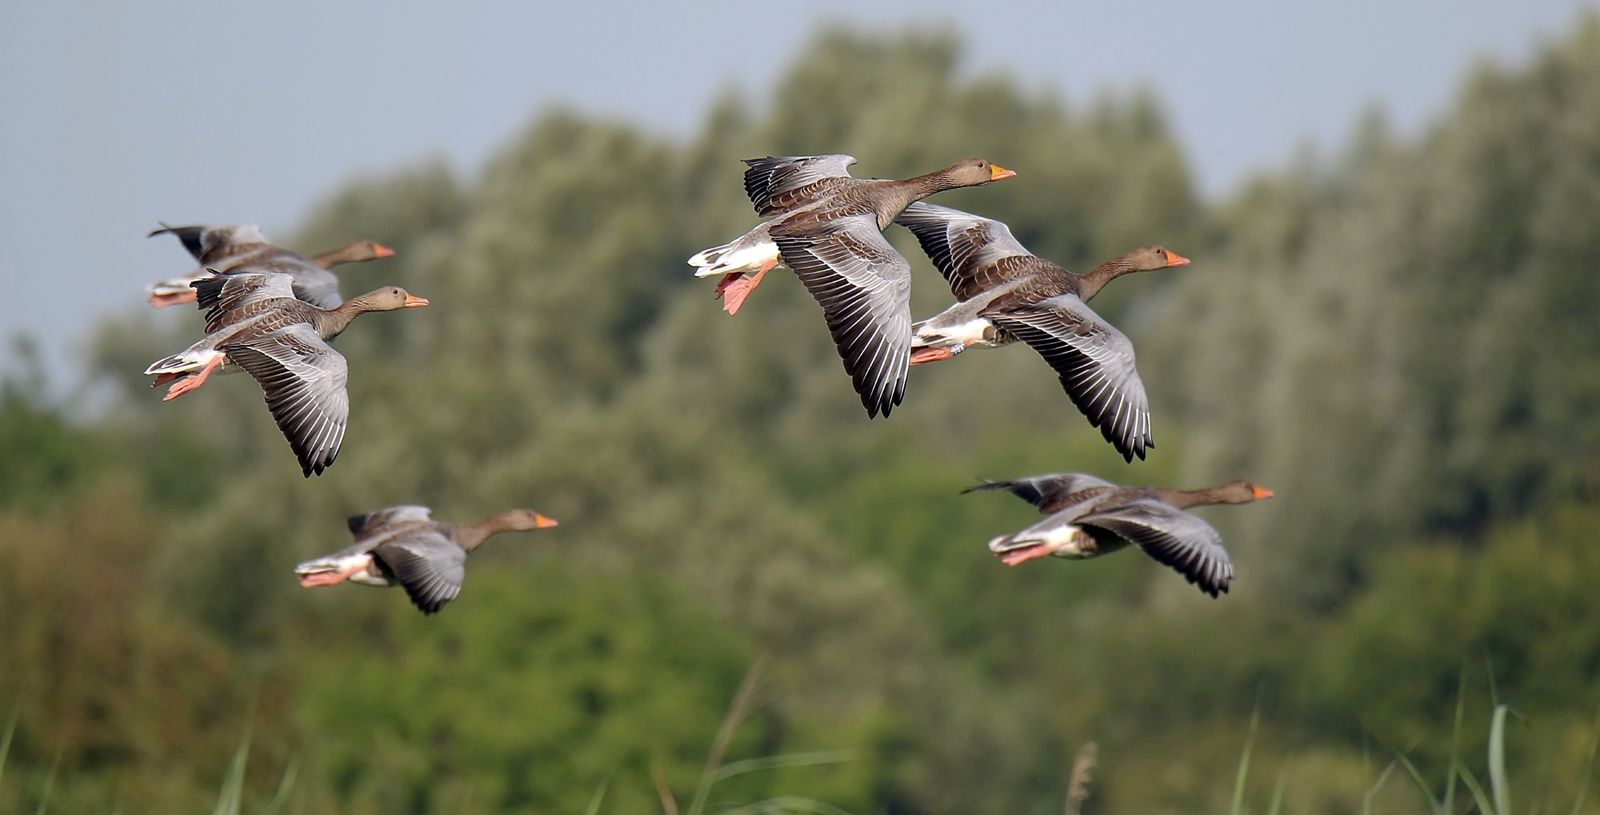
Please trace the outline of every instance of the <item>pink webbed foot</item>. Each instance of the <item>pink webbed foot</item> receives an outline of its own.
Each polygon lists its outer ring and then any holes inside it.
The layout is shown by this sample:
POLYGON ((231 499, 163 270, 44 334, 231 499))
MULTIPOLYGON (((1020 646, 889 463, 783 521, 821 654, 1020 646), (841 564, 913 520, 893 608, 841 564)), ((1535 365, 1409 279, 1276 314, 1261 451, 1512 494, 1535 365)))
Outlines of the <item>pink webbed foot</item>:
POLYGON ((170 401, 203 385, 212 371, 221 366, 226 358, 220 355, 212 358, 198 374, 180 379, 169 388, 167 395, 163 397, 163 401, 170 401))
POLYGON ((918 365, 950 359, 955 355, 955 351, 947 347, 921 347, 913 350, 910 357, 909 365, 918 365))
POLYGON ((161 295, 150 295, 149 302, 153 307, 160 308, 194 302, 197 298, 197 291, 190 290, 182 293, 161 295))
POLYGON ((300 575, 299 579, 302 586, 308 588, 336 585, 343 582, 357 572, 365 568, 365 564, 358 563, 340 571, 318 572, 300 575))
POLYGON ((1049 556, 1053 550, 1048 545, 1040 544, 1006 553, 1001 560, 1008 566, 1014 566, 1030 560, 1049 556))
POLYGON ((719 286, 719 291, 725 296, 724 309, 730 315, 736 314, 748 296, 757 287, 768 272, 777 265, 778 261, 772 260, 767 262, 752 276, 746 277, 741 275, 731 280, 726 279, 719 286))

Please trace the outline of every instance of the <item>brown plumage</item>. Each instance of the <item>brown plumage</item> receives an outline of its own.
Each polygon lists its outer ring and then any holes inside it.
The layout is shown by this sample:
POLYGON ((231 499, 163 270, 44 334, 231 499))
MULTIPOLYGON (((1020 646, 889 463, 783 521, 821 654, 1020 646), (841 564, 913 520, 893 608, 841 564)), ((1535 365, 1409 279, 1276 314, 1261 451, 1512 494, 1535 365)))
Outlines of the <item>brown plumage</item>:
POLYGON ((239 272, 280 273, 293 275, 295 296, 320 307, 333 308, 342 302, 337 277, 326 270, 343 263, 358 262, 393 256, 394 251, 372 240, 356 240, 308 259, 286 248, 271 244, 254 225, 169 227, 165 225, 149 235, 174 234, 201 266, 185 276, 162 281, 148 286, 150 304, 158 308, 195 301, 195 291, 191 284, 219 273, 239 272))
POLYGON ((183 352, 153 363, 144 373, 157 377, 152 386, 171 383, 165 402, 202 386, 212 372, 231 364, 249 373, 262 387, 269 410, 295 452, 305 475, 320 474, 337 457, 348 420, 347 363, 326 341, 340 334, 359 313, 425 306, 429 303, 396 287, 384 287, 327 310, 295 298, 290 275, 279 274, 244 273, 215 276, 195 283, 198 307, 206 309, 206 336, 183 352))
POLYGON ((1070 399, 1127 460, 1144 457, 1153 444, 1146 393, 1136 370, 1133 347, 1124 335, 1085 305, 1109 282, 1124 274, 1186 265, 1189 261, 1155 244, 1142 247, 1080 275, 1028 252, 1001 222, 944 207, 915 202, 896 219, 910 229, 960 301, 942 313, 915 325, 910 364, 915 365, 947 359, 971 347, 995 347, 1023 339, 1053 367, 1070 399))
POLYGON ((372 586, 401 586, 420 611, 430 616, 459 595, 463 582, 466 557, 494 534, 555 527, 557 522, 530 509, 512 509, 473 524, 454 524, 431 520, 431 510, 423 506, 396 506, 349 518, 347 523, 356 543, 339 552, 299 564, 295 569, 303 587, 333 586, 346 580, 372 586))
POLYGON ((793 270, 820 305, 847 372, 869 415, 888 414, 903 398, 910 341, 910 265, 889 244, 881 233, 907 205, 940 191, 978 185, 1013 176, 1013 172, 979 159, 969 159, 932 173, 903 180, 855 179, 846 170, 856 159, 845 154, 802 157, 770 157, 746 161, 745 189, 760 216, 772 218, 732 243, 696 254, 690 264, 702 267, 701 275, 724 274, 717 293, 727 298, 726 309, 732 314, 779 260, 793 270))
POLYGON ((1248 503, 1273 497, 1273 492, 1241 480, 1200 490, 1172 490, 1154 487, 1123 487, 1082 473, 1041 475, 1009 481, 985 483, 964 492, 1007 490, 1040 508, 1046 519, 1021 531, 991 539, 988 548, 1010 566, 1044 556, 1083 559, 1108 554, 1131 544, 1178 572, 1213 598, 1227 591, 1235 572, 1217 530, 1183 509, 1203 505, 1248 503))

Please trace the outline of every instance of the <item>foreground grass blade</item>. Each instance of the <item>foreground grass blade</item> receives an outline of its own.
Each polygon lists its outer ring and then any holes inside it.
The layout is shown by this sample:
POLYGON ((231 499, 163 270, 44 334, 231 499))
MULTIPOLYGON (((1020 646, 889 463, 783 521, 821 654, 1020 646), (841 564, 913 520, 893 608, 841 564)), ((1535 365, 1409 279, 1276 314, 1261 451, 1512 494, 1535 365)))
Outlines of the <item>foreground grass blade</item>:
POLYGON ((1396 761, 1391 761, 1363 797, 1362 815, 1371 815, 1373 799, 1386 783, 1390 775, 1397 765, 1396 761))
POLYGON ((1489 741, 1489 765, 1490 781, 1497 815, 1510 815, 1509 792, 1505 761, 1504 739, 1506 718, 1509 708, 1506 704, 1497 704, 1494 710, 1489 741))
POLYGON ((57 755, 45 780, 35 815, 45 815, 48 802, 52 793, 60 762, 61 752, 59 749, 57 755))
POLYGON ((830 750, 791 754, 751 759, 730 763, 717 769, 713 777, 713 781, 720 781, 746 773, 770 769, 838 763, 853 760, 854 756, 850 751, 840 750, 830 750))
POLYGON ((3 778, 3 772, 18 722, 20 711, 20 704, 12 713, 3 736, 0 736, 0 778, 3 778))
MULTIPOLYGON (((1600 719, 1596 719, 1595 732, 1591 742, 1585 767, 1585 774, 1572 810, 1573 815, 1579 815, 1592 777, 1597 752, 1600 752, 1600 719)), ((3 752, 0 752, 0 758, 3 758, 3 752)))
POLYGON ((1479 811, 1485 815, 1495 815, 1494 806, 1473 773, 1463 765, 1460 769, 1460 777, 1473 797, 1479 811))
POLYGON ((763 651, 757 657, 747 671, 724 718, 696 788, 686 815, 701 815, 718 769, 735 732, 754 709, 754 696, 762 673, 769 658, 769 652, 763 651))
POLYGON ((613 768, 594 790, 588 803, 585 808, 584 815, 598 815, 598 813, 610 783, 617 769, 613 768))
POLYGON ((719 815, 770 815, 789 812, 812 813, 816 815, 851 815, 846 811, 816 800, 795 796, 779 796, 732 809, 722 811, 719 815))
POLYGON ((277 789, 267 805, 262 811, 262 815, 276 815, 287 802, 296 781, 298 772, 297 761, 291 760, 285 769, 277 789))
POLYGON ((1427 783, 1419 771, 1406 755, 1396 750, 1396 760, 1400 762, 1418 789, 1423 795, 1428 805, 1429 810, 1436 815, 1448 815, 1448 811, 1439 799, 1435 797, 1427 783))
POLYGON ((1280 772, 1274 790, 1267 815, 1280 815, 1281 808, 1286 787, 1286 773, 1280 772))
POLYGON ((248 728, 237 749, 224 780, 223 787, 216 806, 213 811, 213 815, 239 815, 242 802, 242 789, 249 748, 250 735, 248 728))
POLYGON ((1231 807, 1231 815, 1244 815, 1244 791, 1247 779, 1250 760, 1259 723, 1260 713, 1259 702, 1252 716, 1246 742, 1238 768, 1231 807))
POLYGON ((1458 775, 1460 740, 1465 708, 1466 666, 1464 661, 1458 687, 1458 700, 1455 713, 1445 792, 1441 809, 1447 815, 1453 815, 1456 783, 1458 775))

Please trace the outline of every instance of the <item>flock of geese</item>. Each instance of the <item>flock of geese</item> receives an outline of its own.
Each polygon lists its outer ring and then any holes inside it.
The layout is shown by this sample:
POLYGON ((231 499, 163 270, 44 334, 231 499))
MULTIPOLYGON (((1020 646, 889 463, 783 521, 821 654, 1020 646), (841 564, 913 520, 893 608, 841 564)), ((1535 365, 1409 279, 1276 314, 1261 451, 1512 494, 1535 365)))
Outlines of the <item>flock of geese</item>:
MULTIPOLYGON (((743 236, 690 258, 698 276, 720 277, 715 294, 734 315, 771 269, 789 267, 818 302, 849 377, 869 416, 887 415, 903 400, 910 366, 949 359, 969 348, 1026 343, 1054 370, 1071 401, 1128 462, 1154 448, 1148 403, 1128 338, 1090 309, 1086 302, 1121 274, 1185 266, 1190 261, 1156 245, 1141 247, 1081 275, 1029 253, 1000 221, 921 202, 938 192, 1011 178, 1016 173, 976 158, 906 180, 853 178, 848 155, 748 159, 744 187, 762 221, 743 236), (910 314, 911 264, 888 243, 883 231, 896 222, 909 229, 950 286, 957 302, 933 318, 913 323, 910 314)), ((307 477, 331 466, 340 450, 349 416, 347 360, 328 344, 363 313, 427 307, 428 301, 392 285, 343 301, 332 265, 392 256, 392 249, 361 240, 309 259, 270 243, 254 225, 163 227, 151 233, 175 235, 199 264, 192 273, 148 286, 152 306, 194 303, 205 315, 203 338, 146 369, 171 400, 197 389, 212 375, 243 371, 253 378, 307 477)), ((1069 472, 981 484, 966 491, 1007 490, 1040 508, 1044 521, 989 541, 989 549, 1010 566, 1044 556, 1085 559, 1134 545, 1214 597, 1229 590, 1234 568, 1216 530, 1184 509, 1204 504, 1247 503, 1272 497, 1270 491, 1241 480, 1197 491, 1119 486, 1087 474, 1069 472)), ((353 546, 296 566, 303 587, 345 583, 402 587, 423 614, 434 614, 461 591, 466 557, 494 533, 556 527, 554 519, 520 508, 466 526, 434 521, 427 506, 396 506, 349 518, 353 546)))

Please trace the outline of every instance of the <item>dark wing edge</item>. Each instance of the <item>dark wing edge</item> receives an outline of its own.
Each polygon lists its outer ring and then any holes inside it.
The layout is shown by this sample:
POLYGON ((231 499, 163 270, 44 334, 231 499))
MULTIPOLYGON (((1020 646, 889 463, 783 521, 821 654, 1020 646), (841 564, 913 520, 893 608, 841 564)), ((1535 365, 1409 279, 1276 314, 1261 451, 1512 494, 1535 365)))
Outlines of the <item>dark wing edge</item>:
POLYGON ((201 260, 203 254, 202 235, 207 227, 196 225, 174 227, 158 221, 162 227, 148 233, 147 238, 162 234, 171 234, 178 238, 185 249, 194 257, 197 262, 201 260))
POLYGON ((344 358, 325 344, 307 324, 295 324, 247 341, 219 346, 229 359, 250 374, 264 390, 267 407, 295 453, 305 476, 322 473, 337 458, 347 426, 349 406, 346 388, 348 369, 344 358))
POLYGON ((365 532, 377 530, 383 526, 398 522, 431 520, 431 508, 419 505, 398 505, 372 511, 364 514, 349 516, 347 522, 350 532, 360 538, 365 532))
POLYGON ((1074 295, 1065 295, 1044 301, 1034 307, 986 314, 995 325, 1015 335, 1040 354, 1056 373, 1066 394, 1095 428, 1130 462, 1136 456, 1142 460, 1154 445, 1146 393, 1136 370, 1132 345, 1123 334, 1097 316, 1074 295), (1058 307, 1070 300, 1071 308, 1058 307))
POLYGON ((910 265, 892 249, 878 230, 872 214, 843 219, 855 222, 844 228, 816 237, 775 237, 780 254, 824 310, 825 318, 845 368, 870 417, 887 416, 903 400, 908 374, 912 331, 909 309, 910 265))
POLYGON ((743 160, 748 167, 744 175, 744 188, 758 214, 765 216, 777 214, 780 209, 773 206, 772 199, 824 178, 835 177, 850 177, 847 168, 857 162, 854 157, 840 154, 811 156, 773 156, 743 160))
POLYGON ((960 296, 959 282, 973 278, 977 270, 994 263, 1003 257, 1018 256, 1036 257, 1018 242, 1004 223, 951 208, 915 201, 895 219, 896 223, 909 229, 917 239, 924 252, 956 293, 960 296))
POLYGON ((437 532, 430 531, 384 543, 373 550, 373 554, 405 591, 415 606, 425 615, 435 614, 446 604, 458 596, 463 584, 466 552, 437 532))
POLYGON ((1031 504, 1044 510, 1065 497, 1094 488, 1114 488, 1116 485, 1093 476, 1080 473, 1042 475, 1004 481, 995 481, 984 479, 984 483, 963 490, 962 494, 999 490, 1006 490, 1031 504))
POLYGON ((1106 530, 1135 544, 1156 561, 1173 569, 1213 598, 1227 592, 1234 576, 1232 561, 1223 546, 1220 533, 1198 517, 1154 500, 1147 499, 1129 503, 1125 506, 1079 518, 1076 523, 1106 530))

